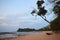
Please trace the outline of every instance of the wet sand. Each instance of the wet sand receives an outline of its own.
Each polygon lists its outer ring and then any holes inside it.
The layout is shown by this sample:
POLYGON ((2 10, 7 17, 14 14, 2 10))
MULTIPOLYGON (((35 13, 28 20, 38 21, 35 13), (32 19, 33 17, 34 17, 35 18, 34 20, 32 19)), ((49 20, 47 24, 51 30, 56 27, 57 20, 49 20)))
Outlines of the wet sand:
POLYGON ((55 33, 57 34, 53 33, 54 34, 50 35, 45 34, 50 32, 42 32, 38 34, 33 34, 21 36, 18 36, 14 38, 8 38, 0 39, 1 40, 60 40, 60 33, 55 33))

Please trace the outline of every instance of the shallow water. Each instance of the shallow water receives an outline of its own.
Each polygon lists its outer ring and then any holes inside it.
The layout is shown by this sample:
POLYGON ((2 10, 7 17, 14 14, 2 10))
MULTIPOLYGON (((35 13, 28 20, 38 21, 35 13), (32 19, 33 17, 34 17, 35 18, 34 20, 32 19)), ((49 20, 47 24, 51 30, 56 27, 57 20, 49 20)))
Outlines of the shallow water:
POLYGON ((16 35, 14 34, 0 34, 0 38, 5 38, 16 37, 16 35))
POLYGON ((24 35, 35 34, 39 34, 41 32, 16 32, 16 34, 0 34, 0 38, 5 38, 16 37, 18 35, 24 35))
POLYGON ((23 35, 32 34, 39 34, 41 32, 17 32, 17 34, 23 35))

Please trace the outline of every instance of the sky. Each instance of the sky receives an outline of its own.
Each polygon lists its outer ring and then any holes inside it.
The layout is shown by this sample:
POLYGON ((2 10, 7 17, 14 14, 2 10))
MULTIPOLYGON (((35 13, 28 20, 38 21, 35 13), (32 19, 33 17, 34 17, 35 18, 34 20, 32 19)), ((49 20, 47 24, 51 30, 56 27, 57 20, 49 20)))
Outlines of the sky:
MULTIPOLYGON (((38 29, 43 27, 45 27, 50 24, 43 20, 40 16, 38 16, 35 18, 36 17, 31 15, 31 12, 34 8, 37 9, 37 5, 36 5, 37 0, 0 0, 0 32, 6 32, 6 31, 9 31, 10 32, 10 31, 16 31, 18 28, 35 28, 35 29, 38 29)), ((48 4, 47 4, 47 1, 45 2, 45 4, 42 5, 45 6, 45 9, 48 10, 48 11, 46 15, 48 15, 48 16, 46 16, 48 21, 50 21, 53 20, 55 15, 53 14, 52 9, 53 7, 52 6, 54 6, 54 3, 52 3, 51 4, 48 2, 48 4), (48 5, 46 6, 46 5, 48 5), (50 14, 51 13, 51 14, 50 14)))

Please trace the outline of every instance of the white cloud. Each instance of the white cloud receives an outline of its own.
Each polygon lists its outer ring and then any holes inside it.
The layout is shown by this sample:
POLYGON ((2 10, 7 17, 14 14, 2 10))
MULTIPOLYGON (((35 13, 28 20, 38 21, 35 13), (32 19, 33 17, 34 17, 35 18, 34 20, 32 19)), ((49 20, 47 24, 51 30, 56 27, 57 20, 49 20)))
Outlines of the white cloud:
POLYGON ((2 20, 6 18, 7 17, 0 16, 0 20, 2 20))
POLYGON ((0 23, 0 26, 7 27, 5 26, 10 27, 10 26, 13 27, 19 26, 19 24, 12 24, 4 23, 0 23))

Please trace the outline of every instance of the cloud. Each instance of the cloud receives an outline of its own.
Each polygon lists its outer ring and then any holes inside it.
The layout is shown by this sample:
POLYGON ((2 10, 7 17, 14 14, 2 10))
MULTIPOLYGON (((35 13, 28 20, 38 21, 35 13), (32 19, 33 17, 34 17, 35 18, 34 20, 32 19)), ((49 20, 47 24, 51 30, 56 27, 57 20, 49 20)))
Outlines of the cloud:
POLYGON ((34 24, 39 23, 37 19, 36 21, 33 17, 33 19, 29 17, 20 17, 18 18, 14 21, 12 22, 24 23, 36 23, 34 24))
POLYGON ((6 18, 7 17, 0 16, 0 20, 2 20, 6 18))
POLYGON ((14 27, 19 26, 19 24, 12 24, 4 23, 0 23, 0 26, 7 27, 11 27, 9 26, 14 27))

